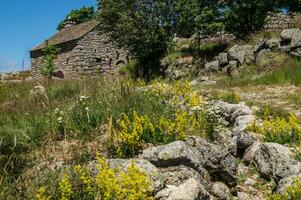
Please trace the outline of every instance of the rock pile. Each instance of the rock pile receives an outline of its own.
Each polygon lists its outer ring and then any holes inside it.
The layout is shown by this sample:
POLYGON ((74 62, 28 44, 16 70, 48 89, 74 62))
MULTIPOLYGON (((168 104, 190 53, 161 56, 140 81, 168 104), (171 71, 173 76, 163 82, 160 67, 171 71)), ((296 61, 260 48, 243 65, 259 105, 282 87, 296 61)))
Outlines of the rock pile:
MULTIPOLYGON (((289 148, 279 144, 273 143, 262 143, 253 135, 247 131, 247 125, 253 121, 252 109, 242 104, 231 104, 219 101, 214 101, 209 104, 214 107, 215 112, 222 112, 222 116, 231 123, 231 134, 225 134, 225 142, 218 139, 211 141, 205 139, 197 136, 191 136, 185 141, 177 141, 165 145, 152 147, 144 150, 138 157, 133 160, 140 170, 146 173, 153 182, 153 189, 156 200, 187 200, 220 199, 224 200, 237 199, 264 199, 265 197, 260 188, 255 188, 257 182, 260 177, 273 180, 277 185, 273 186, 280 194, 292 184, 292 180, 297 177, 301 179, 301 163, 294 159, 289 148), (242 184, 239 180, 241 176, 247 176, 246 172, 250 171, 251 163, 255 164, 258 174, 247 178, 242 184), (240 162, 241 158, 244 162, 240 162)), ((122 159, 112 159, 108 161, 112 168, 119 166, 125 170, 132 160, 122 159)))
POLYGON ((167 67, 166 74, 170 79, 179 79, 183 77, 188 75, 191 71, 190 69, 197 69, 194 65, 198 65, 199 74, 200 73, 216 72, 220 71, 228 74, 234 77, 238 75, 239 69, 242 66, 246 64, 250 64, 254 62, 259 63, 266 62, 267 56, 271 57, 271 52, 275 51, 279 51, 286 52, 294 56, 301 57, 301 29, 286 29, 281 32, 280 38, 260 39, 258 43, 254 46, 248 45, 240 45, 236 44, 227 50, 227 52, 222 52, 217 55, 214 59, 208 62, 202 63, 194 63, 187 65, 179 64, 175 67, 171 66, 167 67))

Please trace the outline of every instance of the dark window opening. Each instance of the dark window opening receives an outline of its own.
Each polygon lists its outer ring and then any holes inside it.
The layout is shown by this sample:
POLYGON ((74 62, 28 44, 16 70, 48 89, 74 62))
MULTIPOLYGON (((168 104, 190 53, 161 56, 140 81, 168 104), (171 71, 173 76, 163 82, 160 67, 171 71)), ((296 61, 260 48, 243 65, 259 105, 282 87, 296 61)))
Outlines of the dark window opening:
POLYGON ((100 58, 96 58, 96 62, 99 63, 103 62, 102 61, 102 59, 100 58))
POLYGON ((66 60, 66 64, 69 64, 69 59, 67 58, 66 60))
POLYGON ((64 79, 65 75, 64 74, 60 69, 58 72, 57 70, 54 74, 54 76, 60 78, 60 79, 64 79))

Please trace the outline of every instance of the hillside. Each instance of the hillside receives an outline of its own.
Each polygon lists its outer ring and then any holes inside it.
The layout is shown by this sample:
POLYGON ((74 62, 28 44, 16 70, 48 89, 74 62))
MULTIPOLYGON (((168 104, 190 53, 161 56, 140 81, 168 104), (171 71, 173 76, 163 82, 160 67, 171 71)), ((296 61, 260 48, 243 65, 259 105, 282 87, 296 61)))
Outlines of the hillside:
POLYGON ((206 46, 195 47, 191 40, 176 42, 175 48, 161 61, 167 63, 166 78, 147 83, 141 80, 134 80, 125 75, 130 67, 126 66, 121 71, 123 75, 101 76, 93 79, 40 81, 28 81, 21 83, 8 83, 0 85, 1 179, 1 198, 6 199, 105 199, 105 194, 111 199, 277 199, 287 199, 287 195, 296 195, 295 200, 299 198, 301 189, 299 180, 301 169, 300 150, 301 135, 300 120, 301 88, 300 84, 301 64, 299 59, 279 50, 262 48, 263 54, 260 60, 256 59, 239 64, 234 74, 219 67, 212 69, 210 65, 225 52, 230 52, 233 47, 258 44, 264 44, 273 38, 261 38, 256 35, 248 44, 239 41, 235 44, 206 43, 206 46), (168 73, 180 70, 190 65, 184 75, 176 78, 168 73))
POLYGON ((0 200, 197 200, 301 200, 301 34, 300 13, 294 13, 301 8, 300 1, 294 0, 288 2, 279 0, 206 1, 188 0, 167 1, 97 0, 97 9, 90 7, 72 10, 58 26, 58 32, 30 51, 31 71, 3 73, 0 78, 0 200))

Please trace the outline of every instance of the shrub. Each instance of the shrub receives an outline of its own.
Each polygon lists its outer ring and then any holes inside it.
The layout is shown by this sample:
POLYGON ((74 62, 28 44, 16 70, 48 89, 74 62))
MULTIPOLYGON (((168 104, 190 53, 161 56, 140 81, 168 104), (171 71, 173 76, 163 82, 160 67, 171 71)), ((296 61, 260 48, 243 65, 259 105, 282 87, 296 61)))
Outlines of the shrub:
POLYGON ((293 184, 289 187, 288 187, 286 192, 283 195, 274 193, 270 195, 267 199, 270 200, 297 200, 301 199, 301 181, 297 180, 294 180, 293 184))
POLYGON ((145 173, 140 171, 136 165, 132 162, 124 172, 119 169, 114 170, 110 168, 106 160, 98 156, 96 168, 97 172, 96 176, 91 172, 89 167, 84 168, 80 166, 75 166, 73 170, 63 176, 58 185, 57 192, 60 194, 56 197, 47 194, 46 187, 42 187, 37 190, 36 197, 39 200, 59 199, 63 200, 80 199, 92 199, 109 200, 113 199, 120 200, 130 200, 134 199, 141 200, 152 200, 151 182, 145 173))
POLYGON ((300 144, 301 140, 301 129, 300 127, 298 118, 293 114, 291 114, 287 119, 279 117, 274 118, 270 119, 266 116, 265 118, 262 125, 258 125, 255 121, 254 124, 250 125, 248 129, 255 132, 259 133, 263 135, 265 141, 270 142, 274 142, 282 144, 300 144))
POLYGON ((237 93, 227 93, 221 96, 221 98, 222 100, 229 103, 233 103, 236 104, 240 102, 240 95, 237 93))
POLYGON ((135 111, 130 117, 125 114, 123 114, 117 125, 117 128, 111 130, 109 146, 111 153, 115 156, 123 158, 128 157, 132 157, 138 154, 146 143, 162 144, 177 140, 185 140, 188 135, 197 134, 204 136, 206 135, 206 131, 208 127, 208 124, 204 115, 202 112, 198 112, 190 114, 186 111, 177 110, 173 115, 168 118, 162 115, 159 119, 150 117, 146 115, 138 115, 135 111))
POLYGON ((142 135, 146 132, 154 132, 153 128, 154 129, 152 124, 151 124, 146 116, 139 116, 135 111, 130 119, 126 114, 123 113, 121 119, 118 124, 118 128, 116 132, 114 128, 111 133, 113 148, 114 154, 115 154, 119 157, 132 157, 137 154, 138 154, 141 149, 142 149, 144 142, 142 139, 142 135))

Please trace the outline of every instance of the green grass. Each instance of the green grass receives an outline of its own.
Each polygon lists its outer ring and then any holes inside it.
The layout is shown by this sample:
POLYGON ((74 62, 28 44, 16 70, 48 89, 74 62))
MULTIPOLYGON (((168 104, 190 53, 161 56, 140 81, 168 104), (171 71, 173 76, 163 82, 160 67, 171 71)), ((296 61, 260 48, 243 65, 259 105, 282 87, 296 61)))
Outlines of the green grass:
POLYGON ((239 77, 232 78, 230 77, 225 77, 218 81, 218 85, 225 87, 239 87, 257 85, 266 85, 285 84, 289 84, 299 86, 301 85, 301 61, 296 58, 287 57, 275 66, 271 66, 274 68, 265 71, 266 69, 262 67, 256 65, 252 65, 246 66, 244 70, 240 73, 239 77))
POLYGON ((50 84, 46 82, 40 83, 46 87, 46 94, 47 98, 43 95, 33 99, 29 94, 32 88, 37 84, 33 83, 0 85, 0 169, 0 183, 8 182, 12 182, 20 176, 24 170, 31 167, 36 161, 34 154, 35 151, 43 151, 43 147, 49 142, 61 141, 66 138, 69 140, 92 141, 97 137, 101 136, 102 132, 98 128, 107 123, 111 117, 114 125, 123 113, 132 113, 135 111, 140 114, 143 114, 159 118, 160 116, 169 115, 169 110, 167 105, 156 96, 151 93, 145 92, 139 92, 136 88, 137 83, 132 81, 115 78, 100 78, 100 79, 68 81, 60 81, 50 84), (87 98, 80 100, 81 95, 87 98))

